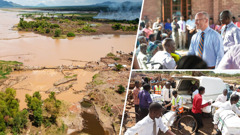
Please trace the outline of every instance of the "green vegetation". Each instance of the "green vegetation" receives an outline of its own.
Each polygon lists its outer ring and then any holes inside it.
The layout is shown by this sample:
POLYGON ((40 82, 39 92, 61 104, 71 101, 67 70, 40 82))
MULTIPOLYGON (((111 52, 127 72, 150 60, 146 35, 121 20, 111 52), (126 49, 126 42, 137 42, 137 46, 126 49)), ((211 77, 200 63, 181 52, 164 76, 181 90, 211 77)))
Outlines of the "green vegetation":
POLYGON ((55 32, 54 37, 60 37, 61 33, 61 29, 56 29, 55 32))
POLYGON ((130 23, 130 26, 123 26, 123 25, 119 23, 116 23, 112 25, 112 29, 116 30, 129 31, 137 31, 138 28, 137 25, 133 25, 133 27, 130 23))
POLYGON ((75 74, 71 76, 64 76, 64 78, 72 78, 77 77, 77 74, 75 74))
POLYGON ((96 29, 92 29, 89 25, 85 25, 84 27, 77 30, 79 32, 96 32, 96 29))
POLYGON ((92 80, 95 80, 98 76, 99 78, 99 74, 95 74, 92 78, 92 80))
POLYGON ((68 34, 67 32, 67 37, 75 37, 75 34, 73 32, 69 32, 68 34))
POLYGON ((111 116, 113 115, 112 109, 110 105, 109 106, 107 102, 105 105, 101 107, 101 109, 107 111, 110 117, 111 116))
POLYGON ((124 93, 125 92, 125 88, 121 85, 118 85, 118 90, 116 91, 120 94, 124 93))
POLYGON ((92 105, 93 104, 88 101, 83 101, 82 103, 81 101, 81 106, 85 108, 88 108, 92 106, 92 105))
POLYGON ((120 58, 116 57, 112 58, 116 61, 121 59, 120 58))
POLYGON ((8 88, 7 88, 5 92, 0 92, 0 132, 4 133, 7 128, 10 128, 12 133, 16 134, 20 133, 20 130, 25 127, 28 121, 28 114, 27 110, 25 110, 19 111, 19 104, 18 99, 14 98, 16 97, 16 92, 14 89, 8 88))
POLYGON ((5 76, 11 73, 9 72, 11 72, 15 69, 19 68, 19 66, 23 64, 23 63, 15 61, 6 61, 0 60, 0 79, 8 78, 5 76))
POLYGON ((123 68, 125 68, 120 64, 116 64, 118 65, 115 65, 117 71, 119 71, 123 68))
MULTIPOLYGON (((16 97, 16 92, 15 90, 11 88, 7 88, 5 92, 0 92, 0 134, 4 134, 10 132, 14 134, 21 134, 24 129, 27 128, 28 122, 32 123, 32 125, 36 127, 40 127, 43 123, 46 127, 51 127, 52 124, 57 124, 56 120, 59 115, 61 105, 61 101, 57 100, 55 96, 55 93, 52 92, 47 99, 43 100, 42 101, 41 96, 39 92, 36 92, 31 96, 27 94, 26 97, 27 109, 25 109, 21 111, 19 109, 19 101, 16 97)), ((65 127, 61 127, 60 129, 64 129, 65 131, 65 127)))
POLYGON ((110 53, 107 54, 107 57, 114 57, 115 55, 114 54, 110 52, 110 53))

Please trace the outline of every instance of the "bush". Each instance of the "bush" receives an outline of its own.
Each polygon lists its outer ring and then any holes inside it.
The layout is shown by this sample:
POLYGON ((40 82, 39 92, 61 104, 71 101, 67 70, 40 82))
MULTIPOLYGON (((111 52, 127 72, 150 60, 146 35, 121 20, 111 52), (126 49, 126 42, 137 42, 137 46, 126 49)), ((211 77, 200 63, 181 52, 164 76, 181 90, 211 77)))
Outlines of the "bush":
POLYGON ((75 34, 73 32, 69 32, 68 34, 67 32, 67 37, 75 37, 75 34))
POLYGON ((86 22, 81 20, 79 20, 78 23, 78 25, 82 25, 86 24, 86 22))
POLYGON ((116 56, 112 53, 109 53, 108 52, 107 57, 113 57, 116 56))
POLYGON ((77 30, 79 32, 96 32, 96 30, 89 27, 91 26, 88 25, 84 26, 84 27, 77 30))
POLYGON ((119 64, 115 65, 115 66, 117 70, 118 71, 119 71, 124 67, 120 64, 119 64))
POLYGON ((50 33, 50 29, 46 29, 46 33, 50 33))
POLYGON ((61 33, 61 30, 60 29, 56 29, 55 32, 54 37, 60 37, 61 33))
POLYGON ((120 30, 121 28, 121 24, 119 23, 115 23, 114 25, 113 23, 112 29, 116 30, 120 30))
POLYGON ((125 92, 125 88, 121 85, 118 85, 118 90, 116 91, 120 94, 124 93, 125 92))

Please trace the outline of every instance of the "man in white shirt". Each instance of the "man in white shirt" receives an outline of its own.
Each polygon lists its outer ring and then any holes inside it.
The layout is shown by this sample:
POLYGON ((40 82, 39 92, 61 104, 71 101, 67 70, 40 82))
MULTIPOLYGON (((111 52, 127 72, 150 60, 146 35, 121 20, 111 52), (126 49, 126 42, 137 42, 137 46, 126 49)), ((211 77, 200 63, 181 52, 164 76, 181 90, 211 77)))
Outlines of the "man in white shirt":
POLYGON ((172 58, 171 53, 174 53, 175 51, 175 43, 172 38, 167 38, 163 40, 163 43, 162 41, 164 51, 159 51, 151 58, 150 62, 155 63, 160 63, 155 65, 154 64, 153 69, 174 69, 176 67, 176 63, 174 59, 172 58))
POLYGON ((219 101, 217 102, 222 102, 223 103, 227 101, 227 91, 228 93, 227 89, 224 89, 223 92, 223 94, 219 95, 215 101, 215 102, 219 101))
POLYGON ((192 99, 193 99, 195 95, 199 93, 199 90, 197 88, 192 94, 192 99))
MULTIPOLYGON (((162 93, 163 97, 163 98, 165 105, 169 105, 167 104, 171 103, 172 99, 172 91, 170 82, 166 82, 165 86, 166 86, 164 90, 163 88, 163 95, 162 93)), ((171 105, 169 106, 167 106, 167 110, 171 110, 171 105)))
POLYGON ((179 35, 179 41, 180 49, 185 49, 186 41, 186 24, 184 20, 184 16, 181 16, 179 22, 178 20, 178 24, 180 28, 178 29, 179 35))
POLYGON ((161 18, 159 17, 157 17, 157 21, 153 23, 153 25, 152 29, 153 29, 155 34, 159 31, 163 31, 164 27, 163 23, 161 22, 161 18))
POLYGON ((186 25, 186 27, 188 31, 188 41, 187 44, 189 48, 190 46, 192 36, 196 33, 196 28, 195 19, 193 19, 192 15, 189 15, 189 20, 187 20, 186 25))
POLYGON ((147 55, 146 51, 147 47, 147 44, 143 43, 144 44, 140 44, 140 51, 137 56, 137 59, 140 69, 147 69, 146 65, 147 61, 147 55))
POLYGON ((237 114, 239 117, 240 115, 240 111, 237 107, 236 104, 237 104, 239 100, 239 96, 235 94, 236 95, 232 95, 230 99, 230 101, 228 101, 222 104, 219 109, 218 109, 214 115, 213 123, 215 128, 217 128, 217 126, 219 119, 219 114, 224 110, 231 110, 237 114))
POLYGON ((162 106, 158 103, 155 102, 151 104, 149 108, 149 114, 135 125, 127 130, 124 135, 136 135, 134 134, 138 133, 138 135, 157 135, 160 127, 160 129, 161 131, 168 134, 169 135, 176 135, 165 125, 164 125, 161 118, 163 109, 162 110, 162 106))

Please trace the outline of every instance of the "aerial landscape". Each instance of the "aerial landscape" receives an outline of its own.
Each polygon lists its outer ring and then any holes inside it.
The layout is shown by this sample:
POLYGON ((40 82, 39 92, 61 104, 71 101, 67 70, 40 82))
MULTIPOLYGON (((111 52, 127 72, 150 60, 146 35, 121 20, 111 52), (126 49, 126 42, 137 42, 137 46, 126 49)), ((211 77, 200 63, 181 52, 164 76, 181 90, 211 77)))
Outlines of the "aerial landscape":
POLYGON ((120 126, 127 84, 132 61, 132 53, 135 42, 142 2, 141 0, 136 0, 132 2, 126 1, 101 1, 98 3, 86 5, 76 4, 74 2, 68 6, 58 5, 53 5, 45 3, 36 3, 34 6, 21 4, 8 1, 0 0, 0 14, 2 18, 0 22, 0 110, 0 134, 69 134, 73 135, 84 134, 88 134, 92 135, 99 134, 107 135, 118 134, 120 126))

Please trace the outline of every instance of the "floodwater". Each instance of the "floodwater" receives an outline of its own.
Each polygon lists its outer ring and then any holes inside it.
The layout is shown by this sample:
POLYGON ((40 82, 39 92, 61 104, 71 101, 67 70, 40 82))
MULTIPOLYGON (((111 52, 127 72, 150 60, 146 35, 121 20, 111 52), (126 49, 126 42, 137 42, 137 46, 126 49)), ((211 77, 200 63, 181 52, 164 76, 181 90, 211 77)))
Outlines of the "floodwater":
MULTIPOLYGON (((16 96, 20 101, 20 109, 23 109, 27 107, 27 105, 25 101, 25 95, 27 94, 32 95, 34 92, 39 91, 42 97, 42 99, 45 99, 50 95, 44 92, 46 91, 53 87, 53 84, 59 80, 64 78, 64 76, 61 72, 54 70, 38 70, 34 71, 26 71, 22 72, 20 71, 16 72, 12 72, 10 76, 11 76, 10 80, 11 82, 11 78, 23 77, 27 78, 10 87, 16 90, 16 96)), ((81 101, 84 96, 85 96, 87 92, 85 88, 87 83, 91 81, 94 74, 99 73, 97 72, 93 72, 87 71, 81 69, 75 70, 74 70, 70 72, 77 75, 77 80, 69 90, 61 92, 60 94, 56 94, 57 99, 66 101, 70 103, 75 103, 81 101), (79 91, 81 92, 77 94, 74 92, 79 92, 79 91)), ((60 85, 62 86, 66 86, 71 85, 72 82, 70 82, 65 85, 60 85)))
POLYGON ((91 135, 108 135, 110 134, 106 131, 104 131, 104 130, 96 116, 94 114, 86 113, 88 112, 84 112, 81 114, 84 120, 83 123, 84 121, 84 127, 82 131, 77 131, 71 134, 72 135, 80 135, 84 133, 91 135))
POLYGON ((17 17, 18 12, 14 12, 4 11, 0 10, 1 21, 0 22, 0 60, 13 60, 23 62, 27 66, 50 66, 69 65, 74 64, 72 60, 83 61, 98 61, 102 57, 106 56, 107 53, 111 52, 122 51, 126 53, 129 53, 133 51, 135 42, 135 35, 108 35, 90 36, 86 36, 64 39, 55 39, 30 32, 21 32, 15 31, 11 28, 19 22, 19 17, 17 17))

